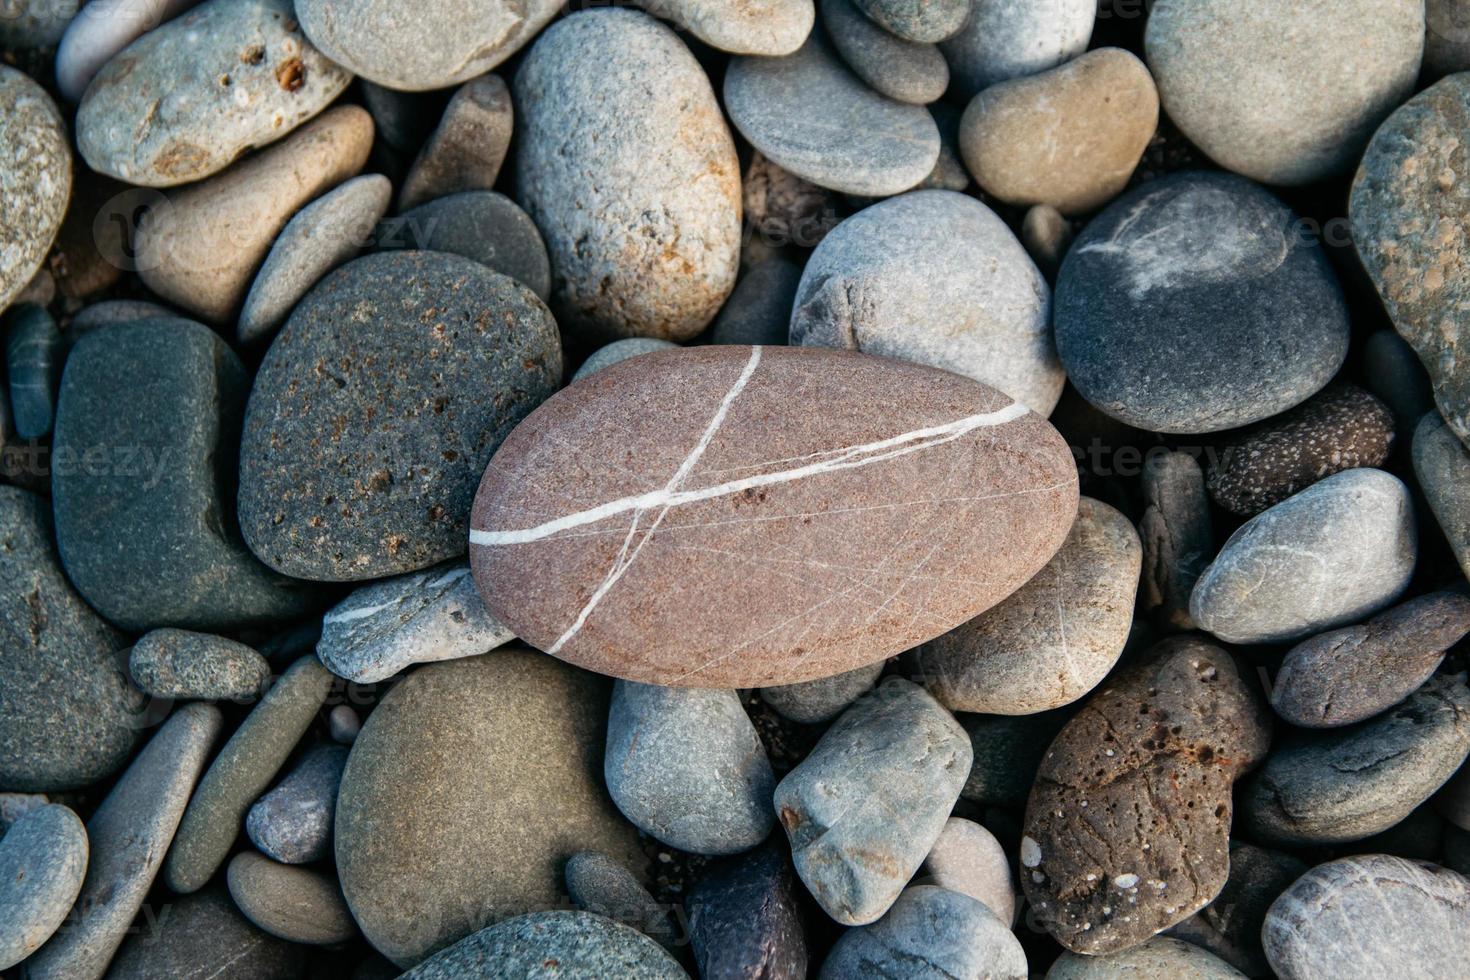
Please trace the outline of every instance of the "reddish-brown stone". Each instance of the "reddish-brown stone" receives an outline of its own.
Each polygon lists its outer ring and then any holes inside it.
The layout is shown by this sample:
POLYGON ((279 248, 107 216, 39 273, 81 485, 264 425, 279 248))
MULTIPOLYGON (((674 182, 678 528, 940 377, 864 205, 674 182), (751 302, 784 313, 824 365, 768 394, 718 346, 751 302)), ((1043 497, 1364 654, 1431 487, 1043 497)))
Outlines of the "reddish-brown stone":
POLYGON ((531 644, 588 669, 663 686, 768 687, 822 677, 871 664, 933 638, 993 606, 1030 578, 1061 547, 1077 511, 1077 478, 1069 449, 1051 425, 999 392, 963 377, 910 363, 833 350, 723 346, 658 352, 613 365, 562 391, 531 414, 497 451, 480 486, 472 515, 471 566, 491 613, 531 644))

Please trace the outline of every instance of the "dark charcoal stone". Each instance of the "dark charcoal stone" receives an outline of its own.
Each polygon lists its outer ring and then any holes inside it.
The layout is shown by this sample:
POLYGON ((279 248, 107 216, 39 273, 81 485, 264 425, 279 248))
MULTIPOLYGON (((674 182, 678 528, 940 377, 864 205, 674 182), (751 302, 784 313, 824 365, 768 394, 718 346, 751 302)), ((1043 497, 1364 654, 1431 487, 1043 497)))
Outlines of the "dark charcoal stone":
POLYGON ((795 899, 794 876, 783 850, 770 846, 716 865, 694 887, 688 898, 688 925, 701 980, 799 980, 807 975, 808 957, 806 940, 795 899))

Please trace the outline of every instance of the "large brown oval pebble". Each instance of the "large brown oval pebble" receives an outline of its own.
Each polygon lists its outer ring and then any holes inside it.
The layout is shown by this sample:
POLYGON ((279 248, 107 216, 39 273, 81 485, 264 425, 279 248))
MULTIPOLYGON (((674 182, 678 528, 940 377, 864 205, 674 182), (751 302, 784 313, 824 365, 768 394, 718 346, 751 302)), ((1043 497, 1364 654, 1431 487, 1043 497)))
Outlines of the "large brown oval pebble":
POLYGON ((713 346, 651 353, 610 366, 565 389, 528 416, 494 455, 475 500, 470 541, 474 576, 492 614, 533 646, 598 672, 664 686, 751 687, 787 684, 854 670, 932 639, 993 606, 1029 579, 1061 547, 1077 511, 1077 479, 1069 448, 1048 423, 1005 395, 969 379, 915 364, 826 349, 713 346))
POLYGON ((1020 850, 1022 886, 1039 921, 1065 947, 1080 954, 1105 954, 1133 947, 1190 916, 1214 899, 1228 878, 1232 782, 1265 755, 1269 738, 1269 716, 1263 704, 1251 693, 1227 652, 1194 637, 1168 640, 1094 696, 1062 730, 1043 760, 1028 804, 1020 850))

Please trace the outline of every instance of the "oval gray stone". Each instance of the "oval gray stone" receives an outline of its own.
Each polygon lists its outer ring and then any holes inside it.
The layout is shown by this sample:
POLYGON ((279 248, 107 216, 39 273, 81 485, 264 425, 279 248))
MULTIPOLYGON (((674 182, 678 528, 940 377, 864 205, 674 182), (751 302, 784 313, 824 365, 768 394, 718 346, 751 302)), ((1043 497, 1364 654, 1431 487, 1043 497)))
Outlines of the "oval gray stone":
POLYGON ((604 774, 613 801, 630 821, 665 844, 696 854, 717 855, 739 852, 758 845, 772 830, 776 819, 769 800, 776 783, 764 747, 735 691, 663 687, 620 681, 615 684, 609 716, 604 774))
POLYGON ((655 338, 633 337, 612 342, 600 348, 587 358, 573 375, 573 382, 623 360, 659 350, 673 349, 677 346, 671 342, 655 338))
POLYGON ((930 103, 942 97, 950 79, 949 69, 942 54, 934 45, 908 41, 889 32, 865 16, 851 0, 819 0, 823 25, 831 42, 851 70, 876 91, 896 101, 917 104, 930 103))
POLYGON ((879 921, 846 931, 827 956, 820 973, 820 980, 845 980, 857 977, 971 977, 992 980, 1025 980, 1029 975, 1025 953, 1008 926, 981 902, 969 896, 934 885, 919 885, 906 889, 879 921))
POLYGON ((917 659, 924 684, 950 710, 1005 715, 1035 713, 1071 703, 1095 688, 1116 664, 1130 636, 1142 557, 1139 536, 1124 514, 1101 502, 1082 496, 1076 521, 1060 551, 1026 584, 989 611, 919 648, 917 659))
POLYGON ((303 864, 319 861, 330 856, 332 828, 340 781, 349 753, 345 745, 323 744, 310 749, 291 772, 271 790, 255 802, 246 815, 245 828, 253 844, 268 857, 284 864, 303 864))
POLYGON ((584 851, 573 855, 566 863, 564 873, 569 897, 580 909, 606 917, 644 933, 669 949, 684 941, 684 937, 666 905, 659 904, 633 873, 617 860, 595 851, 584 851))
POLYGON ((1245 975, 1220 958, 1199 947, 1175 938, 1157 936, 1129 950, 1102 956, 1083 955, 1069 951, 1062 954, 1046 974, 1046 980, 1129 980, 1154 977, 1175 980, 1244 980, 1245 975))
POLYGON ((163 862, 192 791, 222 725, 222 714, 212 705, 195 702, 176 711, 142 749, 87 823, 90 857, 74 920, 25 964, 29 980, 100 980, 132 926, 163 862))
POLYGON ((57 107, 46 92, 28 76, 7 65, 0 65, 0 210, 6 217, 0 224, 0 309, 4 309, 26 288, 40 268, 59 231, 70 199, 72 184, 72 161, 69 138, 57 107))
POLYGON ((1231 0, 1160 0, 1151 7, 1145 37, 1146 53, 1167 115, 1192 142, 1222 166, 1262 182, 1281 185, 1305 184, 1349 169, 1379 123, 1412 93, 1424 48, 1425 22, 1423 0, 1320 0, 1244 8, 1231 0))
POLYGON ((1417 555, 1417 535, 1412 501, 1403 482, 1379 469, 1355 469, 1336 474, 1254 517, 1232 535, 1195 585, 1190 604, 1191 615, 1199 627, 1230 643, 1264 643, 1294 640, 1362 619, 1388 606, 1405 590, 1413 574, 1417 555))
POLYGON ((1470 67, 1470 4, 1463 0, 1425 0, 1426 30, 1424 61, 1424 75, 1434 77, 1463 71, 1470 67))
POLYGON ((277 863, 251 851, 244 851, 234 857, 227 870, 228 889, 237 906, 247 919, 266 932, 290 942, 326 946, 344 943, 356 936, 357 931, 334 875, 329 872, 277 863))
POLYGON ((959 31, 967 19, 971 0, 854 0, 857 7, 878 26, 898 37, 912 42, 931 43, 945 40, 959 31))
POLYGON ((526 213, 510 199, 498 193, 486 190, 464 192, 435 199, 382 222, 377 231, 377 247, 383 250, 406 248, 448 252, 466 257, 524 284, 545 302, 550 296, 551 284, 550 261, 539 231, 526 213))
POLYGON ((274 242, 245 299, 235 331, 242 345, 269 337, 286 318, 294 306, 324 275, 351 259, 373 240, 374 225, 387 212, 393 187, 387 178, 379 174, 354 177, 306 206, 291 219, 274 242))
POLYGON ((64 30, 56 54, 56 85, 64 99, 74 104, 80 102, 89 83, 106 63, 140 36, 196 5, 199 0, 91 0, 79 16, 74 12, 63 26, 64 30))
POLYGON ((70 808, 52 803, 29 812, 9 828, 0 839, 0 970, 9 970, 41 947, 63 923, 82 887, 88 861, 88 839, 83 823, 70 808))
POLYGON ((239 505, 242 533, 256 555, 283 573, 316 580, 353 581, 406 573, 464 553, 473 490, 492 454, 516 423, 554 391, 560 379, 561 357, 555 321, 529 289, 464 257, 435 252, 394 252, 365 256, 333 272, 303 299, 269 349, 255 380, 245 418, 241 452, 239 505), (346 316, 354 321, 351 332, 340 329, 346 316))
POLYGON ((0 650, 0 785, 9 790, 50 791, 78 788, 112 774, 125 764, 136 741, 144 699, 131 684, 116 654, 123 638, 82 600, 65 576, 53 544, 52 520, 44 499, 16 487, 0 486, 0 650))
POLYGON ((772 843, 713 865, 690 890, 686 904, 688 936, 701 977, 807 977, 809 952, 791 864, 783 848, 772 843))
POLYGON ((733 123, 756 149, 778 166, 817 185, 845 193, 873 197, 893 195, 912 188, 929 175, 939 157, 940 137, 934 118, 922 107, 896 102, 871 90, 842 64, 823 34, 816 30, 796 53, 778 58, 737 57, 731 61, 724 82, 725 107, 733 123))
POLYGON ((791 344, 848 349, 911 361, 968 376, 1003 391, 1043 416, 1051 414, 1066 382, 1053 345, 1050 327, 1051 299, 1047 284, 1025 250, 997 215, 975 199, 953 191, 921 190, 880 202, 844 221, 821 241, 805 267, 790 319, 791 344))
POLYGON ((420 0, 409 17, 397 0, 298 0, 295 11, 307 36, 333 60, 359 76, 391 89, 419 91, 445 88, 486 73, 511 56, 540 31, 561 9, 560 0, 420 0))
POLYGON ((760 699, 783 717, 804 724, 818 724, 832 720, 859 698, 871 691, 886 666, 885 660, 856 669, 814 680, 760 689, 760 699))
POLYGON ((159 698, 245 701, 258 697, 271 676, 270 664, 251 647, 223 637, 169 628, 150 631, 138 640, 130 653, 129 670, 134 680, 145 693, 159 698))
POLYGON ((1412 447, 1413 468, 1421 489, 1440 528, 1448 541, 1461 568, 1470 577, 1470 451, 1445 422, 1438 412, 1431 411, 1422 418, 1414 432, 1412 447))
POLYGON ((602 9, 579 12, 554 24, 537 41, 518 69, 513 88, 520 131, 517 137, 517 197, 544 236, 553 269, 552 305, 562 326, 604 340, 647 335, 675 341, 692 338, 710 322, 735 284, 740 248, 740 172, 733 140, 703 68, 671 29, 636 10, 602 9))
POLYGON ((146 33, 105 64, 89 84, 78 108, 77 148, 92 169, 135 185, 166 187, 200 180, 224 169, 246 151, 276 141, 327 107, 353 80, 350 73, 326 57, 303 37, 289 0, 207 0, 193 10, 146 33))
POLYGON ((972 754, 968 736, 950 714, 921 687, 893 677, 840 716, 809 755, 778 784, 774 800, 780 820, 790 839, 797 873, 828 915, 847 926, 877 921, 891 907, 939 837, 971 766, 972 754))
POLYGON ((1359 840, 1395 826, 1451 778, 1470 753, 1470 693, 1461 679, 1440 676, 1388 712, 1347 732, 1292 732, 1271 750, 1262 768, 1243 783, 1238 798, 1240 831, 1249 839, 1269 844, 1292 845, 1324 845, 1359 840))
POLYGON ((240 360, 214 332, 193 321, 157 318, 117 324, 86 334, 67 358, 57 413, 53 453, 75 461, 53 472, 52 487, 59 550, 71 580, 94 607, 118 626, 137 631, 164 626, 214 631, 298 616, 315 604, 308 590, 275 574, 248 551, 235 526, 233 491, 237 446, 250 377, 240 360))
POLYGON ((1088 48, 1098 7, 1094 0, 1031 0, 1021 5, 1012 0, 971 0, 969 15, 959 32, 940 43, 950 67, 955 92, 966 101, 982 89, 998 82, 1041 73, 1079 55, 1088 48))
POLYGON ((1376 616, 1366 623, 1320 634, 1292 648, 1282 661, 1270 693, 1272 704, 1279 715, 1295 725, 1308 728, 1332 728, 1364 720, 1398 703, 1427 681, 1443 660, 1447 650, 1470 632, 1470 599, 1452 592, 1438 592, 1411 600, 1376 616))
POLYGON ((1261 932, 1270 966, 1282 980, 1307 980, 1311 978, 1460 976, 1470 955, 1470 884, 1462 875, 1434 865, 1381 854, 1371 854, 1323 863, 1306 874, 1274 902, 1261 932))
POLYGON ((519 977, 618 978, 622 980, 687 980, 687 973, 655 942, 633 929, 593 913, 560 910, 531 913, 496 923, 456 943, 405 973, 399 980, 471 980, 476 977, 519 977))
POLYGON ((451 561, 423 571, 374 582, 355 591, 325 615, 315 652, 324 665, 336 675, 359 684, 372 684, 393 677, 412 664, 455 659, 483 654, 512 641, 515 635, 489 614, 470 574, 467 562, 451 561))

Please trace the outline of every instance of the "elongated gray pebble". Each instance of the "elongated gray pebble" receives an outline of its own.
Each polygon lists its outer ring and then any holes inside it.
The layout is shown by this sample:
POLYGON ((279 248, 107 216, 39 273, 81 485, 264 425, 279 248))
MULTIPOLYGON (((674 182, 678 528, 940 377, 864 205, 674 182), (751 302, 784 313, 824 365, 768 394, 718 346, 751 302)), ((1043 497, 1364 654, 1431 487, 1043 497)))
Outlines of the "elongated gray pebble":
POLYGON ((92 0, 66 24, 56 54, 56 86, 65 100, 74 103, 80 102, 88 84, 108 61, 140 36, 196 5, 200 0, 92 0))
POLYGON ((30 811, 8 829, 0 840, 0 970, 8 970, 40 948, 62 925, 82 887, 88 861, 88 838, 83 824, 73 811, 57 803, 30 811))
POLYGON ((1431 511, 1462 569, 1470 576, 1470 451, 1437 411, 1430 411, 1422 418, 1414 432, 1412 446, 1413 468, 1431 511))
POLYGON ((707 339, 714 344, 784 345, 788 342, 791 310, 801 277, 801 269, 793 263, 781 258, 769 258, 746 269, 712 326, 707 339))
POLYGON ((569 896, 581 909, 598 914, 636 929, 667 947, 674 947, 684 939, 668 907, 657 902, 647 889, 627 867, 615 859, 599 852, 586 851, 575 854, 567 860, 564 873, 569 896))
POLYGON ((868 18, 858 9, 853 0, 819 0, 823 25, 833 45, 851 70, 876 91, 889 98, 905 103, 924 104, 935 101, 943 95, 951 77, 944 57, 934 45, 908 41, 891 33, 868 18))
POLYGON ((514 115, 510 92, 503 79, 494 74, 486 74, 468 82, 453 94, 437 127, 424 144, 403 182, 398 199, 398 211, 405 211, 429 200, 465 191, 493 189, 510 145, 514 115))
POLYGON ((1079 55, 1088 47, 1098 7, 1092 0, 1032 0, 1023 4, 1010 0, 971 0, 970 14, 959 32, 939 43, 953 74, 957 94, 966 100, 994 83, 1041 73, 1079 55))
POLYGON ((845 980, 857 977, 943 977, 986 978, 990 980, 1023 980, 1029 975, 1025 953, 1006 923, 974 897, 932 885, 919 885, 906 889, 884 916, 876 922, 846 931, 821 966, 820 980, 845 980))
POLYGON ((986 906, 1002 924, 1009 925, 1014 921, 1018 897, 1012 876, 1011 863, 1004 848, 991 832, 979 824, 962 818, 951 816, 925 860, 921 882, 939 886, 974 898, 986 906))
POLYGON ((270 677, 270 665, 257 651, 243 644, 223 637, 169 628, 150 631, 138 640, 130 653, 129 670, 134 680, 145 693, 162 698, 245 701, 259 696, 270 677))
POLYGON ((813 0, 743 0, 733 3, 723 0, 634 0, 638 5, 688 31, 710 46, 730 53, 769 56, 790 54, 801 45, 811 31, 815 16, 813 0))
POLYGON ((349 753, 347 747, 332 744, 314 746, 278 785, 255 802, 246 815, 245 828, 253 844, 270 859, 286 864, 304 864, 318 861, 331 855, 331 833, 339 786, 349 753))
POLYGON ((5 341, 6 367, 12 420, 16 433, 23 439, 40 439, 51 432, 63 357, 63 340, 54 320, 42 306, 22 304, 10 311, 6 318, 5 341))

